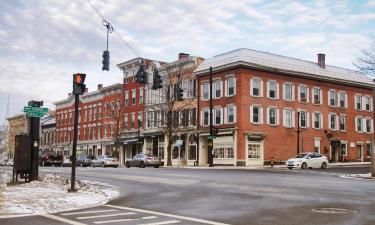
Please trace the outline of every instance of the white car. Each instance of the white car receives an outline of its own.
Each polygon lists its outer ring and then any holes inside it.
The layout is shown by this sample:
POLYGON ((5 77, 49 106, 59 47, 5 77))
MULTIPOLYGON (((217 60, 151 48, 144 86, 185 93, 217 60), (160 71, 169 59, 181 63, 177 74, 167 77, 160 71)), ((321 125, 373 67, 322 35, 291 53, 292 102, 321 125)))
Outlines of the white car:
POLYGON ((327 157, 316 152, 304 152, 306 153, 301 153, 287 160, 286 165, 289 169, 295 168, 299 168, 304 169, 308 168, 310 169, 314 167, 323 169, 327 168, 328 164, 328 159, 327 157))

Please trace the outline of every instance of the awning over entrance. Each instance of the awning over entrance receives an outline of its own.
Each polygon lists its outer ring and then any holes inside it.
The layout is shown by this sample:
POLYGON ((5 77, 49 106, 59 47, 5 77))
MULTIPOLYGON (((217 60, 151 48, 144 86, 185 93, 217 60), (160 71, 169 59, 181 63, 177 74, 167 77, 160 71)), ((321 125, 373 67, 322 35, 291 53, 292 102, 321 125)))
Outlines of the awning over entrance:
POLYGON ((133 138, 129 139, 121 139, 120 138, 119 143, 128 144, 134 144, 138 143, 138 140, 140 139, 136 138, 133 138))

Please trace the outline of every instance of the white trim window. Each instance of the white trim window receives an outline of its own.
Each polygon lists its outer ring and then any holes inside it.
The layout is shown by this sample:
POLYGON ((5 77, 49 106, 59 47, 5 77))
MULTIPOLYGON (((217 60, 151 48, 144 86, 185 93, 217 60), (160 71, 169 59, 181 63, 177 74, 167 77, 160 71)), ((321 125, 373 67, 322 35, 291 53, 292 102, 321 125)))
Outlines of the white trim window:
POLYGON ((250 106, 250 122, 254 124, 263 124, 263 108, 259 106, 256 106, 252 105, 254 106, 250 106))
POLYGON ((214 80, 213 83, 213 98, 217 99, 222 97, 222 81, 218 79, 219 80, 214 80))
POLYGON ((360 133, 363 132, 363 119, 362 117, 358 117, 358 115, 355 119, 355 127, 356 131, 360 133))
POLYGON ((139 104, 143 104, 144 98, 144 90, 145 89, 141 88, 139 90, 139 104))
POLYGON ((362 96, 360 95, 355 95, 355 109, 358 110, 362 110, 362 96))
POLYGON ((133 89, 132 92, 132 105, 135 105, 136 103, 136 89, 133 89))
POLYGON ((236 123, 236 106, 232 105, 233 106, 227 106, 225 112, 224 110, 224 114, 228 114, 227 115, 223 117, 226 119, 226 123, 230 124, 235 123, 236 123))
POLYGON ((322 129, 323 127, 322 128, 323 122, 323 118, 322 113, 318 112, 313 112, 312 115, 312 127, 315 129, 322 129))
POLYGON ((201 125, 204 126, 209 126, 210 122, 210 110, 208 109, 203 109, 201 112, 201 125))
POLYGON ((322 104, 322 90, 319 88, 316 87, 312 89, 312 94, 313 98, 312 100, 313 104, 322 104))
POLYGON ((275 126, 279 125, 279 109, 278 109, 274 107, 269 107, 271 108, 267 108, 267 124, 272 125, 270 126, 275 126))
POLYGON ((223 124, 223 108, 215 108, 214 111, 214 125, 219 125, 223 124))
POLYGON ((294 123, 295 119, 294 121, 294 111, 291 109, 284 109, 283 112, 283 123, 284 127, 291 128, 295 126, 294 123))
POLYGON ((128 129, 128 113, 124 113, 124 129, 128 129))
POLYGON ((346 116, 344 115, 340 115, 339 118, 339 127, 340 131, 346 131, 346 116))
POLYGON ((338 101, 338 103, 339 107, 344 108, 348 107, 347 106, 347 94, 344 92, 338 92, 338 97, 337 95, 338 101))
POLYGON ((304 85, 300 85, 299 87, 298 85, 298 101, 302 103, 309 103, 309 89, 308 87, 304 85))
POLYGON ((229 76, 225 81, 225 95, 226 97, 230 97, 236 95, 236 78, 233 76, 229 76))
POLYGON ((210 96, 209 87, 209 82, 203 82, 201 85, 201 94, 202 92, 201 99, 204 100, 209 100, 210 96))
POLYGON ((263 97, 263 81, 259 78, 252 78, 250 81, 250 95, 254 97, 263 97))
POLYGON ((195 94, 196 87, 195 89, 196 85, 196 80, 194 79, 190 80, 188 82, 188 97, 191 98, 197 97, 196 96, 196 92, 195 94))
POLYGON ((330 130, 335 130, 333 131, 337 130, 338 126, 338 121, 337 114, 333 113, 329 113, 328 116, 328 126, 330 130))
POLYGON ((363 131, 369 133, 373 132, 373 120, 370 118, 365 118, 364 121, 365 121, 364 123, 366 130, 363 131))
POLYGON ((299 119, 299 124, 301 128, 308 128, 309 126, 309 113, 305 111, 299 111, 300 114, 299 119))
POLYGON ((329 90, 328 93, 328 102, 329 106, 334 107, 336 106, 336 91, 332 90, 329 90))
POLYGON ((343 156, 347 156, 347 141, 342 141, 341 139, 340 148, 340 152, 341 150, 340 155, 343 156))
POLYGON ((279 85, 276 81, 272 80, 269 80, 267 83, 267 97, 271 99, 278 99, 279 97, 279 85))
POLYGON ((371 107, 372 98, 368 96, 365 96, 363 97, 364 101, 364 109, 362 110, 371 111, 372 111, 372 105, 371 107))
POLYGON ((294 85, 290 83, 284 83, 283 86, 283 99, 287 101, 294 101, 294 85))

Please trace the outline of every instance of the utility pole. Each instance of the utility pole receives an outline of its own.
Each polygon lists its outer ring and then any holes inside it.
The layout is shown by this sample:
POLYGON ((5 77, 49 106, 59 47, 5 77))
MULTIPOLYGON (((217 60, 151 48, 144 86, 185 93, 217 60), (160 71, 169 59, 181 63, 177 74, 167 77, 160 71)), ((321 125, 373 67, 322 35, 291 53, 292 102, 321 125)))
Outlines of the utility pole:
MULTIPOLYGON (((29 180, 31 181, 38 180, 38 169, 39 163, 38 165, 39 159, 39 137, 40 119, 39 115, 38 117, 31 116, 29 117, 30 125, 30 134, 32 143, 31 150, 31 168, 29 180)), ((29 101, 28 104, 29 107, 35 107, 39 108, 43 105, 43 101, 29 101)))
POLYGON ((77 138, 78 134, 77 130, 78 124, 78 119, 79 115, 78 113, 79 99, 79 95, 83 94, 86 87, 84 83, 86 75, 87 74, 73 74, 73 93, 75 97, 74 110, 75 108, 74 115, 74 123, 73 138, 72 161, 71 182, 71 186, 70 190, 67 191, 72 192, 76 192, 75 187, 76 161, 76 156, 77 138))
POLYGON ((297 134, 297 154, 301 153, 300 152, 300 134, 302 131, 300 129, 300 112, 297 112, 297 132, 296 130, 297 134))
POLYGON ((208 141, 208 159, 209 167, 213 167, 213 153, 212 155, 213 147, 213 111, 212 86, 213 81, 212 80, 212 67, 210 67, 209 77, 210 81, 210 93, 209 91, 210 99, 210 120, 210 131, 208 141))

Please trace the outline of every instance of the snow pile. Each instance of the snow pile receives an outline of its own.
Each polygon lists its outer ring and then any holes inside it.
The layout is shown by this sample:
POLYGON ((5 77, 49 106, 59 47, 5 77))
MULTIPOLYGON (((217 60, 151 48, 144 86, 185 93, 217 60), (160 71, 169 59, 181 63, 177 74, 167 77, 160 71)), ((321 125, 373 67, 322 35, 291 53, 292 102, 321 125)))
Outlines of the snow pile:
POLYGON ((371 173, 366 173, 368 174, 351 174, 339 175, 339 177, 344 178, 353 178, 368 179, 375 179, 371 177, 371 173))
POLYGON ((75 185, 77 192, 73 193, 68 193, 67 189, 70 189, 70 179, 64 178, 57 175, 48 174, 40 179, 41 180, 14 186, 9 186, 2 190, 0 188, 0 217, 2 216, 22 214, 33 214, 52 213, 91 207, 104 204, 110 200, 118 196, 119 192, 113 188, 108 188, 102 189, 87 182, 77 181, 75 185))

